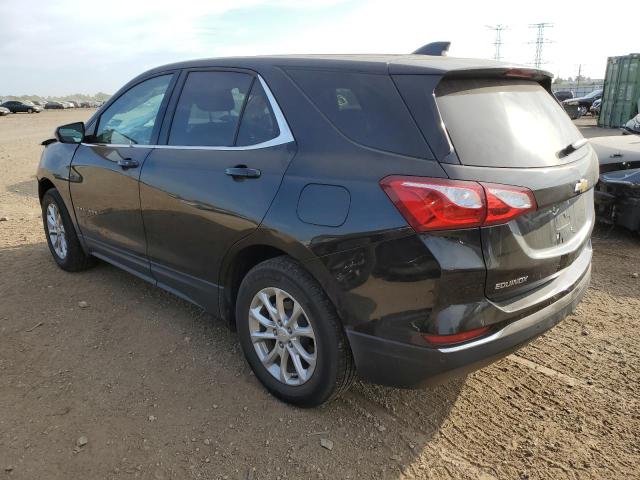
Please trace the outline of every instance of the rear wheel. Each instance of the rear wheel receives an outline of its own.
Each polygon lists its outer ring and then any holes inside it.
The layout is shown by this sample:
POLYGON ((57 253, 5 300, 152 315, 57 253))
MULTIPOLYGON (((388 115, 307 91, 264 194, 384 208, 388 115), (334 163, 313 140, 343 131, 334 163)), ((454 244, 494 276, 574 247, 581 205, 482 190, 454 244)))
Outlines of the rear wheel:
POLYGON ((256 376, 273 395, 284 401, 301 406, 315 406, 331 400, 349 387, 354 379, 355 371, 348 343, 335 309, 318 283, 298 263, 285 256, 263 262, 252 269, 242 281, 236 305, 236 323, 240 342, 245 355, 256 376))
POLYGON ((79 271, 90 267, 95 263, 95 259, 84 252, 81 246, 68 212, 62 199, 59 193, 56 189, 52 188, 44 194, 41 202, 43 223, 48 245, 51 253, 54 259, 60 268, 69 271, 79 271))

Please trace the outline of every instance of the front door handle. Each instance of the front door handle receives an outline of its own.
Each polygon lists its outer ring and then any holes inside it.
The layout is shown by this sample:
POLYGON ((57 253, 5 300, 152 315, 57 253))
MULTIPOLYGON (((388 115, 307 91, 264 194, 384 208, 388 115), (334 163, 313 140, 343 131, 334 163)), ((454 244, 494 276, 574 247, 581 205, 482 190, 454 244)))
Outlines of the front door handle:
POLYGON ((120 158, 117 163, 122 169, 126 169, 138 167, 139 165, 139 161, 131 158, 120 158))
POLYGON ((261 171, 257 169, 249 168, 243 165, 225 169, 225 174, 231 176, 235 178, 257 178, 261 176, 261 171))

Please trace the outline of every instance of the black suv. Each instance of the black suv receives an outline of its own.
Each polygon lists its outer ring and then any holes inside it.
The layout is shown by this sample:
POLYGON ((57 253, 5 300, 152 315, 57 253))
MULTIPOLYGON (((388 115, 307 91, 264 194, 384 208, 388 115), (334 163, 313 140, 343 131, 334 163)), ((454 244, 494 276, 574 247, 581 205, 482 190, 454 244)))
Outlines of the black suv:
POLYGON ((199 60, 163 66, 139 75, 116 94, 87 122, 60 126, 45 148, 37 175, 46 237, 53 257, 60 267, 71 272, 89 267, 97 256, 193 303, 236 326, 245 356, 260 381, 278 398, 307 407, 325 402, 348 388, 356 373, 366 380, 401 387, 414 387, 474 369, 507 354, 554 326, 575 308, 589 284, 591 257, 590 235, 594 220, 592 187, 598 179, 598 159, 552 95, 550 74, 496 62, 417 55, 352 55, 346 56, 285 56, 199 60))

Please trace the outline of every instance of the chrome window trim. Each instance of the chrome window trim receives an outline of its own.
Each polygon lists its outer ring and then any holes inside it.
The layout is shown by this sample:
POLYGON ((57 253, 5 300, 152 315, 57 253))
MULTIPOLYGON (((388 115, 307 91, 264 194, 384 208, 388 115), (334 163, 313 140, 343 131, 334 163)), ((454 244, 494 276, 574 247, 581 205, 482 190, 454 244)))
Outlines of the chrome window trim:
POLYGON ((206 150, 229 151, 241 151, 261 149, 289 143, 295 140, 286 120, 275 98, 266 83, 260 75, 256 75, 267 96, 269 102, 274 114, 279 130, 279 135, 270 140, 253 145, 241 146, 198 146, 176 145, 166 145, 148 144, 144 145, 134 144, 105 144, 101 143, 89 144, 82 142, 81 144, 85 146, 96 146, 120 148, 124 148, 128 147, 135 148, 166 149, 191 150, 206 150))

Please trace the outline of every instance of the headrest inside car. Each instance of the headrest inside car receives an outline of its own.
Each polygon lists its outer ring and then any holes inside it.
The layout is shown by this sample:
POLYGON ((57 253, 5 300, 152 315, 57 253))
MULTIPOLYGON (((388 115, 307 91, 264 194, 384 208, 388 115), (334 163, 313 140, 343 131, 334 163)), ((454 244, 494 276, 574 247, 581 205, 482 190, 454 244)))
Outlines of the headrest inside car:
POLYGON ((212 112, 219 111, 232 111, 235 107, 235 103, 231 91, 227 90, 212 90, 208 87, 205 91, 199 92, 195 91, 192 96, 193 102, 200 110, 212 112))

